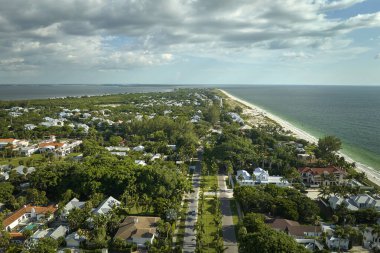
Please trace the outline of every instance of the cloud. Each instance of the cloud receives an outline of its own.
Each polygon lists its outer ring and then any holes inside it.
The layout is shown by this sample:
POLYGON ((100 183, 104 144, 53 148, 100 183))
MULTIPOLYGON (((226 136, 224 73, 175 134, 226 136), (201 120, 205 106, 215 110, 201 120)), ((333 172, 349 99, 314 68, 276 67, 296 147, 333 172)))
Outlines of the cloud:
POLYGON ((350 46, 344 36, 357 29, 376 27, 380 27, 380 13, 372 13, 354 16, 347 19, 328 19, 325 11, 348 8, 366 0, 254 0, 206 0, 112 0, 62 0, 58 2, 53 0, 16 0, 10 1, 0 0, 0 59, 24 59, 24 63, 11 62, 7 63, 18 67, 33 66, 37 68, 56 67, 94 69, 124 69, 165 64, 173 62, 181 57, 192 56, 206 56, 212 58, 228 56, 253 55, 264 50, 286 50, 282 57, 302 59, 307 56, 300 53, 308 50, 327 51, 332 49, 350 46))

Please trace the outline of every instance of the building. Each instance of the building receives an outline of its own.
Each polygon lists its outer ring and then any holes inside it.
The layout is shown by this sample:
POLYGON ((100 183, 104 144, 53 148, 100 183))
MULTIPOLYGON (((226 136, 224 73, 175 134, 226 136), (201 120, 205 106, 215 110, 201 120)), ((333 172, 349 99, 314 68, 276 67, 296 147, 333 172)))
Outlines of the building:
POLYGON ((49 220, 54 217, 53 216, 56 211, 57 211, 57 207, 56 207, 52 205, 46 207, 40 206, 33 206, 29 204, 29 205, 24 206, 18 210, 14 212, 3 220, 3 228, 9 232, 13 230, 16 227, 20 225, 25 225, 33 221, 38 221, 44 218, 48 219, 49 220))
POLYGON ((380 212, 380 200, 376 199, 375 199, 367 194, 361 194, 357 195, 354 195, 347 198, 343 198, 335 195, 330 197, 328 201, 330 205, 331 208, 335 210, 339 205, 345 205, 347 209, 351 210, 352 211, 356 211, 360 209, 373 208, 378 211, 380 212))
POLYGON ((103 201, 93 212, 95 214, 106 214, 114 208, 120 206, 120 201, 119 201, 111 196, 110 197, 103 201))
POLYGON ((80 235, 76 232, 69 234, 65 239, 67 248, 68 247, 79 248, 81 243, 85 241, 86 241, 86 237, 80 235))
POLYGON ((307 167, 298 169, 298 170, 301 175, 302 182, 310 186, 334 185, 340 185, 344 183, 346 174, 345 170, 342 169, 337 167, 317 168, 311 168, 307 167))
POLYGON ((301 225, 296 221, 289 220, 285 219, 275 219, 273 220, 268 220, 267 223, 270 227, 278 231, 282 231, 296 239, 304 239, 308 237, 317 237, 321 236, 322 232, 321 227, 319 226, 305 225, 301 225))
POLYGON ((79 201, 77 198, 74 198, 66 204, 62 210, 61 217, 62 219, 66 219, 70 212, 72 210, 77 208, 78 209, 82 209, 86 206, 85 205, 86 202, 79 201))
MULTIPOLYGON (((367 249, 375 250, 380 250, 380 239, 379 235, 380 233, 378 231, 374 231, 374 229, 370 227, 367 227, 363 232, 363 247, 367 249)), ((376 252, 378 251, 374 251, 376 252)))
POLYGON ((326 237, 325 242, 327 246, 330 250, 344 250, 344 251, 348 250, 349 246, 349 242, 350 242, 348 238, 341 238, 336 236, 335 233, 335 225, 331 225, 322 223, 321 226, 322 232, 325 233, 326 237))
POLYGON ((159 217, 155 217, 133 216, 128 216, 119 226, 119 228, 114 238, 116 238, 132 243, 136 244, 140 247, 144 247, 146 242, 152 243, 156 235, 157 223, 160 219, 159 217))
POLYGON ((239 185, 254 186, 265 184, 271 184, 276 185, 281 187, 290 186, 290 184, 287 180, 280 176, 270 176, 268 172, 268 171, 265 170, 261 168, 256 168, 253 173, 253 177, 245 170, 241 170, 237 171, 236 179, 239 184, 239 185))

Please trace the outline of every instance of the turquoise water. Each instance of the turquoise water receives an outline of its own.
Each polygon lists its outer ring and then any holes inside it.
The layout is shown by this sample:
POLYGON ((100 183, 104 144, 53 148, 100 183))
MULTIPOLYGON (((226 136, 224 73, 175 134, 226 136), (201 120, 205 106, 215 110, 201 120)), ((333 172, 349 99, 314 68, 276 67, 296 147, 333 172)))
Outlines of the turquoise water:
POLYGON ((357 161, 370 166, 380 171, 380 87, 342 86, 297 86, 281 85, 265 86, 245 86, 223 87, 224 90, 242 99, 257 105, 270 112, 292 123, 296 126, 318 137, 326 135, 334 135, 340 138, 343 142, 343 151, 357 161))
POLYGON ((22 232, 28 230, 32 230, 38 226, 38 224, 32 223, 30 224, 29 224, 23 228, 21 228, 23 229, 19 231, 22 232))

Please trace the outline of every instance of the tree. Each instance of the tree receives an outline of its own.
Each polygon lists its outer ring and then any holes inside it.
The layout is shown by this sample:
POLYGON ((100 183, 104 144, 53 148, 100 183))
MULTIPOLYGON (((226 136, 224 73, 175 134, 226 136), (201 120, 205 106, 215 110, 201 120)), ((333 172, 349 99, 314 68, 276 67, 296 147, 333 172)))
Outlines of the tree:
POLYGON ((340 150, 342 144, 340 139, 334 136, 325 136, 324 138, 320 138, 318 142, 318 145, 316 150, 316 154, 319 158, 326 159, 331 159, 331 156, 335 154, 334 153, 340 150))
POLYGON ((52 238, 48 237, 44 238, 42 238, 38 240, 38 242, 31 247, 30 252, 31 253, 53 253, 57 252, 58 246, 58 242, 52 238))
POLYGON ((119 146, 120 144, 123 140, 123 138, 119 136, 112 136, 109 138, 109 142, 111 146, 119 146))

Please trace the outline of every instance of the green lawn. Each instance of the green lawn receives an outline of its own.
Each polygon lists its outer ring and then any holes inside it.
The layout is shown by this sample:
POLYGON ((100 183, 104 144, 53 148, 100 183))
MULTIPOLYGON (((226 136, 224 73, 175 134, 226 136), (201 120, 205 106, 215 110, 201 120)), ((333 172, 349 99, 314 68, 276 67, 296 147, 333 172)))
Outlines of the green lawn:
POLYGON ((10 164, 14 167, 16 167, 20 165, 21 164, 26 165, 27 160, 28 161, 31 161, 30 166, 37 166, 49 160, 45 158, 40 154, 34 154, 30 157, 23 157, 5 158, 0 157, 0 165, 5 165, 10 164))
POLYGON ((135 206, 129 210, 128 213, 130 215, 140 215, 153 216, 155 215, 153 209, 154 208, 149 208, 151 209, 147 212, 143 211, 143 208, 141 207, 138 208, 135 206))
POLYGON ((237 225, 239 221, 239 218, 237 210, 237 204, 235 200, 230 200, 229 203, 230 201, 230 205, 233 217, 233 221, 234 225, 237 225))
POLYGON ((214 236, 217 230, 216 226, 214 222, 214 200, 212 199, 205 199, 204 206, 204 212, 202 216, 200 217, 203 221, 205 225, 205 233, 203 239, 204 251, 202 252, 207 252, 212 253, 216 252, 213 244, 214 236))
POLYGON ((183 205, 181 209, 180 217, 180 221, 178 225, 178 229, 176 237, 177 237, 176 241, 176 245, 182 247, 184 238, 185 230, 185 223, 187 215, 188 204, 188 200, 185 200, 183 205))
POLYGON ((204 192, 212 191, 213 187, 217 186, 217 176, 215 175, 212 175, 208 176, 202 176, 202 180, 204 184, 203 191, 204 189, 204 192))

